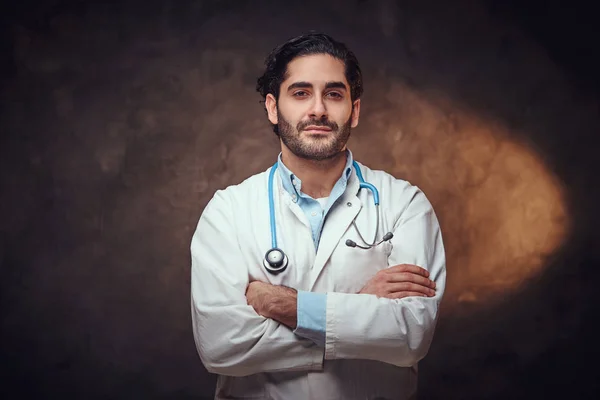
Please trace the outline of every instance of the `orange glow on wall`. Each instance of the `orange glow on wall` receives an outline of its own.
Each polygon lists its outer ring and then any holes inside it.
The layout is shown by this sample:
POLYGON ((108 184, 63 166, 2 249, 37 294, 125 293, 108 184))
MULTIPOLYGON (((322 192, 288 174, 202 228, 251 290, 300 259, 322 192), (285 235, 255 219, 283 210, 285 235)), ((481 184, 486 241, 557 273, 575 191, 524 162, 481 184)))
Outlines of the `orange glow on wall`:
POLYGON ((374 137, 357 134, 353 136, 353 147, 358 158, 365 157, 375 166, 407 180, 423 189, 433 205, 440 220, 447 254, 448 279, 444 305, 451 310, 462 304, 477 306, 500 300, 507 292, 521 289, 542 273, 549 257, 559 249, 569 232, 569 222, 562 184, 533 149, 515 139, 501 123, 480 117, 435 94, 423 94, 397 83, 388 90, 386 111, 368 110, 375 116, 365 118, 375 129, 369 131, 380 137, 383 143, 373 146, 368 146, 374 137))

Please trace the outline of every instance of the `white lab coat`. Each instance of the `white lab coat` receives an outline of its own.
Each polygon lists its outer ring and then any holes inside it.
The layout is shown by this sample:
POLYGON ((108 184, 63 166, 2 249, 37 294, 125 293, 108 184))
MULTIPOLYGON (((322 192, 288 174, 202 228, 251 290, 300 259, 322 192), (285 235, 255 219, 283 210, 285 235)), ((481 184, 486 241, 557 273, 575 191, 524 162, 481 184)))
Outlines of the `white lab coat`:
POLYGON ((381 213, 378 240, 387 232, 394 232, 392 240, 369 250, 347 247, 345 242, 348 238, 362 244, 352 224, 354 219, 366 240, 372 240, 376 222, 376 211, 370 190, 359 190, 359 182, 354 169, 349 179, 347 189, 329 213, 323 227, 319 248, 315 251, 310 226, 303 212, 283 188, 279 173, 275 174, 274 193, 278 246, 289 256, 289 267, 280 275, 271 275, 263 268, 263 258, 271 246, 268 189, 269 170, 251 177, 240 184, 216 192, 201 216, 191 244, 192 265, 191 288, 193 331, 200 358, 208 371, 219 375, 215 399, 346 399, 414 399, 417 386, 417 364, 427 353, 432 339, 445 284, 445 255, 438 221, 430 203, 419 189, 382 171, 374 171, 359 163, 365 180, 379 188, 381 213), (247 303, 245 293, 249 281, 258 280, 301 290, 327 293, 325 349, 295 334, 288 327, 259 315, 247 303), (434 297, 411 297, 395 300, 357 293, 378 270, 402 263, 415 264, 427 269, 438 287, 434 297))

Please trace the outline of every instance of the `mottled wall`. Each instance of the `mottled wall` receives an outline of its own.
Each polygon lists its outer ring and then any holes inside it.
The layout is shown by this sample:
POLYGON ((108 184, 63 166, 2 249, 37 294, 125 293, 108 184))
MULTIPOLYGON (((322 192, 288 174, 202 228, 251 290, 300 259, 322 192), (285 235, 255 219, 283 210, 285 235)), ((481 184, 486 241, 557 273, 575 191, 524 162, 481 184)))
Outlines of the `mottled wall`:
POLYGON ((64 398, 210 398, 215 380, 203 369, 194 346, 191 330, 189 295, 189 243, 197 220, 214 191, 270 167, 279 149, 254 88, 265 54, 282 41, 310 29, 323 30, 347 43, 360 59, 366 80, 360 123, 349 144, 357 159, 373 168, 383 169, 424 189, 440 217, 448 256, 448 291, 431 353, 421 364, 420 392, 423 399, 514 399, 558 395, 567 398, 586 398, 596 390, 595 373, 585 365, 594 340, 595 291, 598 261, 597 206, 600 197, 594 171, 600 121, 597 103, 560 68, 540 45, 481 2, 331 1, 300 2, 244 1, 117 2, 95 6, 73 1, 20 9, 21 17, 6 26, 8 59, 2 93, 1 184, 0 300, 3 382, 0 393, 20 391, 20 397, 60 395, 64 398))

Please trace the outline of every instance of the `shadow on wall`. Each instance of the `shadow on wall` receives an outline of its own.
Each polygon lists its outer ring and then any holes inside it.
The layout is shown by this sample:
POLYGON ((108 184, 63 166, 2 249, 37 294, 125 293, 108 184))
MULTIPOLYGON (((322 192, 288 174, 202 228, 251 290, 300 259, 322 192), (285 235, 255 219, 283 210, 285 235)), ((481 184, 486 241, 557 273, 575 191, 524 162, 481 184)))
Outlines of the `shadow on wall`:
POLYGON ((307 29, 321 29, 348 43, 361 61, 366 80, 360 123, 349 143, 357 159, 373 168, 383 169, 422 188, 434 206, 442 226, 448 259, 448 290, 433 348, 419 368, 422 399, 515 398, 557 392, 562 378, 576 379, 576 372, 560 372, 553 364, 576 364, 584 346, 567 351, 564 343, 578 341, 582 316, 589 313, 593 275, 581 265, 597 256, 584 246, 595 222, 591 214, 599 194, 587 185, 587 162, 596 142, 591 135, 600 125, 593 105, 577 95, 542 51, 513 29, 500 24, 473 3, 466 7, 389 2, 347 1, 318 2, 325 12, 316 15, 302 2, 290 2, 286 8, 269 6, 269 2, 239 2, 233 9, 209 2, 167 2, 140 11, 129 2, 57 14, 41 32, 22 24, 14 25, 14 61, 17 73, 2 94, 2 125, 11 134, 2 137, 1 199, 2 265, 1 299, 3 356, 12 387, 34 395, 62 394, 82 398, 106 398, 211 396, 215 379, 203 370, 194 348, 189 309, 189 241, 202 210, 215 191, 271 166, 279 148, 253 88, 265 55, 276 44, 307 29))

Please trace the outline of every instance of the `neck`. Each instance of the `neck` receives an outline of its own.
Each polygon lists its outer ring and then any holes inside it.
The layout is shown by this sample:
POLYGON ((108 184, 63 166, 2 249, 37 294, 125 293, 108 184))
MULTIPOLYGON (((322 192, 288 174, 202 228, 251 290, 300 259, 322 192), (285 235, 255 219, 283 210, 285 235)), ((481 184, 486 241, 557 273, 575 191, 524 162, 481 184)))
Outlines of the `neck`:
POLYGON ((316 199, 329 196, 333 187, 342 174, 347 161, 346 148, 331 158, 324 160, 311 160, 298 157, 291 152, 286 146, 282 145, 282 161, 289 170, 302 181, 302 192, 316 199))

